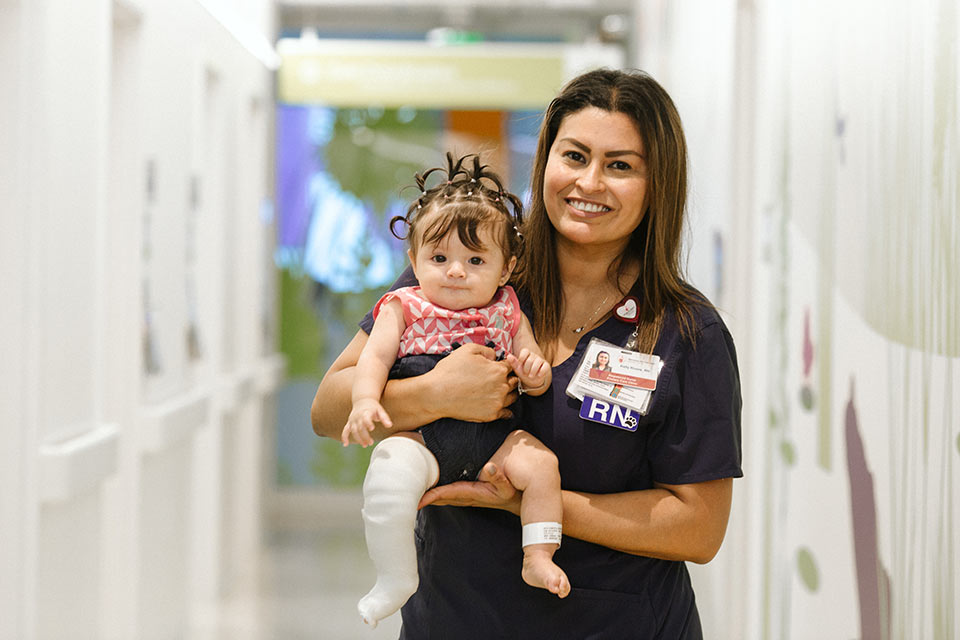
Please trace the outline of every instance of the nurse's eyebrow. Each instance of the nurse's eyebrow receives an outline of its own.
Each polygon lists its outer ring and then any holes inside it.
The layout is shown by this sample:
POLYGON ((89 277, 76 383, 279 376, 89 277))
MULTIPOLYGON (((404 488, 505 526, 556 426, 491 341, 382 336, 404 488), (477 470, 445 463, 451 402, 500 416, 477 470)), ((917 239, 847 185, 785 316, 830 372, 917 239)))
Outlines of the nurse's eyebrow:
MULTIPOLYGON (((643 154, 634 150, 616 150, 605 153, 605 157, 616 157, 626 155, 634 155, 642 159, 644 158, 643 154)), ((573 138, 564 138, 559 141, 572 144, 586 153, 590 153, 591 149, 586 145, 573 138)))

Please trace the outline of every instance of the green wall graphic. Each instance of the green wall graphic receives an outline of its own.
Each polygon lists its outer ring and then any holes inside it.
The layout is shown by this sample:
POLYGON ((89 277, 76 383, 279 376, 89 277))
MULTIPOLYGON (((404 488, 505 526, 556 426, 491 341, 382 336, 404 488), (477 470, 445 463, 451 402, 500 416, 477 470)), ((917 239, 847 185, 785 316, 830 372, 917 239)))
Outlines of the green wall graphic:
POLYGON ((958 515, 958 379, 954 372, 960 364, 960 155, 958 16, 957 3, 936 1, 915 12, 885 4, 885 10, 867 18, 838 8, 831 31, 823 33, 825 5, 784 7, 759 28, 784 48, 758 110, 776 114, 761 131, 759 148, 772 155, 781 171, 765 173, 769 180, 760 191, 771 195, 761 206, 772 222, 768 257, 769 297, 766 413, 770 430, 763 496, 763 637, 803 638, 828 624, 833 637, 892 638, 956 638, 960 632, 957 547, 958 515), (895 31, 908 36, 892 40, 882 35, 895 31))

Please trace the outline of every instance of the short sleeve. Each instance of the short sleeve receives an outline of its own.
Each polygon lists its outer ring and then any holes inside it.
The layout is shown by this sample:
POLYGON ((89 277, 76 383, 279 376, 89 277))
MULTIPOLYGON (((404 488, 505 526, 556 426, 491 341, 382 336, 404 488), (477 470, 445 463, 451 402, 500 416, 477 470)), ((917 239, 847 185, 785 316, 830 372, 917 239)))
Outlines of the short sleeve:
POLYGON ((671 358, 666 361, 660 383, 665 384, 661 420, 655 425, 649 441, 650 470, 654 481, 667 484, 687 484, 743 475, 741 467, 741 390, 735 350, 732 338, 723 323, 718 319, 702 328, 693 344, 686 340, 678 340, 671 358))
MULTIPOLYGON (((394 283, 390 287, 388 291, 393 291, 400 288, 410 286, 416 286, 418 283, 411 267, 409 265, 400 275, 394 283)), ((359 323, 359 327, 368 335, 372 329, 375 318, 374 313, 383 301, 382 297, 375 307, 366 313, 359 323)))

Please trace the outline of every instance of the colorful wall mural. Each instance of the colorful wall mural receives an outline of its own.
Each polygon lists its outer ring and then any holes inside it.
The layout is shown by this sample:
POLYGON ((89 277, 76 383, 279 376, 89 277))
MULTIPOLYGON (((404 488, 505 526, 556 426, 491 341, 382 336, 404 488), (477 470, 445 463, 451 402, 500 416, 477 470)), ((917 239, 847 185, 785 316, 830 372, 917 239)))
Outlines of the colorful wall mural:
POLYGON ((277 110, 277 177, 278 245, 276 260, 281 270, 281 349, 288 359, 288 381, 278 397, 277 484, 289 487, 360 487, 370 452, 359 447, 342 448, 338 442, 317 438, 309 428, 309 407, 324 372, 357 331, 357 323, 407 264, 405 244, 390 234, 387 222, 408 207, 415 172, 442 164, 444 151, 476 151, 520 193, 525 192, 540 114, 526 111, 466 111, 426 109, 280 104, 277 110))
POLYGON ((462 46, 439 47, 422 40, 330 40, 307 36, 281 39, 276 47, 283 61, 277 75, 277 193, 278 247, 276 261, 281 271, 281 349, 289 361, 287 381, 278 394, 277 487, 360 487, 370 451, 315 437, 309 425, 309 408, 323 373, 357 331, 357 322, 406 265, 405 246, 389 233, 388 220, 404 210, 415 191, 401 191, 413 183, 414 172, 443 164, 445 152, 479 153, 515 193, 526 195, 541 111, 566 79, 583 68, 623 65, 623 51, 619 46, 475 42, 462 46))
POLYGON ((691 265, 696 285, 719 296, 743 358, 745 479, 738 481, 730 532, 717 560, 694 573, 705 624, 714 638, 954 639, 960 637, 960 226, 960 10, 954 0, 807 2, 773 0, 675 3, 647 0, 638 3, 643 34, 639 63, 663 80, 677 101, 690 139, 693 184, 691 265), (719 241, 727 266, 703 269, 719 241))
POLYGON ((919 6, 854 3, 774 6, 764 2, 763 34, 781 65, 777 80, 761 79, 759 86, 780 96, 757 106, 776 110, 757 153, 778 170, 765 175, 766 207, 773 232, 770 242, 771 292, 769 383, 766 396, 771 434, 765 503, 769 600, 764 629, 769 637, 811 638, 828 630, 837 638, 957 638, 960 628, 958 600, 960 505, 958 464, 960 335, 960 149, 956 2, 927 2, 919 6))

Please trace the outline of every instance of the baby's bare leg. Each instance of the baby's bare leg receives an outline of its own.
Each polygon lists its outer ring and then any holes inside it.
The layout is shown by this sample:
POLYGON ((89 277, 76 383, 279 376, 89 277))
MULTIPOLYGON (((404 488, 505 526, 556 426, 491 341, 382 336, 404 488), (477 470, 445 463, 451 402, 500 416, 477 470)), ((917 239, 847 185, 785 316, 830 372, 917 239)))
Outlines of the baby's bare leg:
MULTIPOLYGON (((511 433, 490 460, 502 469, 514 487, 523 492, 521 504, 521 522, 525 525, 536 523, 562 523, 562 502, 560 478, 556 456, 544 444, 527 432, 518 430, 511 433)), ((562 598, 569 594, 570 586, 567 575, 551 560, 555 551, 559 547, 559 543, 537 543, 524 546, 523 580, 532 586, 544 588, 562 598)))

